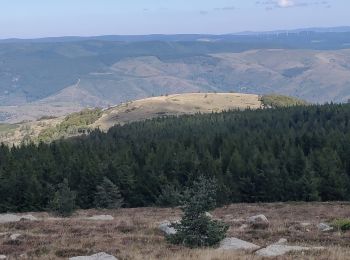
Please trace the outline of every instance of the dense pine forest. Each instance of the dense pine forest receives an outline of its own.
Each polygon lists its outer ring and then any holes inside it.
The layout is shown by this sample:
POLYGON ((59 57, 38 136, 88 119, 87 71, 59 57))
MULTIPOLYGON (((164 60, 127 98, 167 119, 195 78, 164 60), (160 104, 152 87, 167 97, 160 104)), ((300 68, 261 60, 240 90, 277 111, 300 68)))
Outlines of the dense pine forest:
POLYGON ((50 144, 29 145, 11 148, 4 145, 0 146, 0 212, 46 210, 60 184, 67 180, 70 188, 76 195, 76 205, 81 208, 94 208, 94 198, 97 188, 106 177, 118 187, 124 199, 124 207, 133 207, 157 205, 169 206, 173 203, 172 199, 200 176, 215 177, 219 187, 218 202, 222 204, 237 202, 310 201, 346 200, 350 198, 350 105, 329 104, 283 108, 225 112, 216 114, 162 118, 113 127, 107 134, 96 130, 88 136, 54 142, 50 144))

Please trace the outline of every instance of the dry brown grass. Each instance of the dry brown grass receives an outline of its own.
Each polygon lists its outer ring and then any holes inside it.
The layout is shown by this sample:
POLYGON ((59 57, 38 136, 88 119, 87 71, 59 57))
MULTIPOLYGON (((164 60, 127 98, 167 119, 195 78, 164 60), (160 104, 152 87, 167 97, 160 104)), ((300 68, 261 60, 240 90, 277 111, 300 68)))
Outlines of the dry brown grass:
POLYGON ((227 110, 239 109, 243 110, 248 108, 255 109, 261 108, 262 104, 258 95, 237 93, 187 93, 183 94, 178 94, 142 99, 120 105, 106 110, 104 115, 93 125, 103 130, 107 130, 115 124, 124 124, 130 122, 140 121, 161 116, 177 116, 186 114, 205 113, 220 112, 227 110))
MULTIPOLYGON (((193 250, 178 246, 171 245, 166 242, 163 235, 158 229, 158 224, 164 220, 175 220, 181 217, 181 212, 177 209, 143 208, 125 209, 111 211, 99 211, 95 210, 79 211, 70 219, 53 219, 46 213, 32 213, 43 220, 34 222, 24 221, 0 225, 0 233, 8 232, 8 235, 0 234, 0 254, 8 255, 12 259, 17 259, 20 255, 24 254, 21 259, 66 259, 72 256, 87 255, 103 251, 114 255, 120 259, 166 259, 170 260, 191 259, 217 260, 222 259, 263 259, 247 252, 224 252, 214 249, 207 249, 193 250), (80 218, 96 214, 111 214, 116 218, 112 221, 88 221, 80 218), (23 235, 16 241, 11 241, 9 237, 11 233, 19 233, 23 235)), ((287 238, 290 244, 303 245, 325 246, 328 250, 290 254, 277 259, 350 259, 350 232, 341 233, 337 232, 326 233, 318 232, 317 223, 331 221, 337 218, 350 217, 350 203, 275 203, 271 204, 236 204, 220 208, 212 212, 215 218, 221 219, 230 225, 228 236, 232 236, 255 243, 262 246, 275 242, 282 237, 287 238), (270 226, 263 228, 249 227, 244 230, 240 229, 246 217, 264 213, 270 221, 270 226), (302 227, 301 222, 310 222, 312 226, 302 227)))

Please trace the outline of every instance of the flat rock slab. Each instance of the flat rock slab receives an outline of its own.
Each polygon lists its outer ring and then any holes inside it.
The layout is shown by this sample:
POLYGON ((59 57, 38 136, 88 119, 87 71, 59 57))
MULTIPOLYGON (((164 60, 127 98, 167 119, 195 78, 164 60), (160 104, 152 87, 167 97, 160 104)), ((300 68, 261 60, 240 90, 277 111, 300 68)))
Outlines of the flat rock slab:
POLYGON ((10 237, 11 240, 17 240, 21 235, 22 234, 14 233, 16 234, 12 234, 10 237))
POLYGON ((165 221, 163 222, 159 225, 159 229, 165 233, 167 235, 172 235, 177 233, 178 232, 174 229, 176 228, 171 227, 171 222, 169 221, 165 221))
POLYGON ((318 229, 322 232, 326 232, 333 231, 333 227, 332 227, 325 223, 321 223, 318 225, 318 229))
POLYGON ((68 259, 70 260, 118 260, 117 258, 111 255, 107 254, 103 252, 88 256, 82 256, 72 257, 68 259))
POLYGON ((37 218, 31 215, 24 215, 20 216, 13 214, 1 214, 0 217, 0 224, 13 222, 17 222, 21 220, 25 220, 34 221, 38 220, 37 218))
POLYGON ((95 216, 84 218, 87 220, 103 221, 109 221, 114 220, 114 217, 110 215, 93 215, 95 216))
POLYGON ((322 250, 325 248, 321 247, 309 247, 295 246, 291 246, 279 244, 274 244, 262 249, 261 249, 256 252, 257 255, 265 257, 272 257, 281 256, 287 253, 292 252, 300 251, 317 250, 322 250))
POLYGON ((249 223, 253 223, 260 222, 269 223, 269 222, 266 216, 262 214, 254 216, 252 216, 247 218, 247 220, 249 223))
POLYGON ((6 259, 7 258, 6 255, 0 255, 0 259, 6 259))
POLYGON ((260 248, 261 247, 252 243, 241 240, 237 238, 233 238, 233 237, 231 238, 227 238, 221 241, 219 249, 224 250, 255 250, 260 248))

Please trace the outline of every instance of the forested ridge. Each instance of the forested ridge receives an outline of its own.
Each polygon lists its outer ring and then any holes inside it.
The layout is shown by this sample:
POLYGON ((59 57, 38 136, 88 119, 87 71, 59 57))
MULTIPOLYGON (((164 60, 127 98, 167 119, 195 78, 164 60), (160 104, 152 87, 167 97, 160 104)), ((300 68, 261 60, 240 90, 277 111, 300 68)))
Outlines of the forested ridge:
POLYGON ((9 148, 3 144, 0 148, 0 211, 18 211, 45 210, 59 185, 67 178, 71 190, 76 191, 76 204, 81 208, 90 208, 94 206, 94 195, 99 184, 107 177, 120 189, 126 207, 150 206, 158 202, 161 194, 183 190, 201 175, 215 178, 219 187, 218 202, 223 204, 234 202, 254 202, 332 200, 346 200, 350 198, 350 105, 330 104, 272 109, 233 111, 203 115, 161 118, 111 128, 106 134, 96 130, 87 136, 53 142, 49 144, 30 145, 9 148))

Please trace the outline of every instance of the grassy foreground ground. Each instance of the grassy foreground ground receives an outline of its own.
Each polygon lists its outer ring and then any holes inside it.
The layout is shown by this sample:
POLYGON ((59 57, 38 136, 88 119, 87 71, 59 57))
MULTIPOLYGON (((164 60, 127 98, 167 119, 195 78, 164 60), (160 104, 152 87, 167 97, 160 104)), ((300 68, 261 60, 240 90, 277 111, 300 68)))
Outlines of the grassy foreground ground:
MULTIPOLYGON (((177 209, 145 208, 136 208, 134 209, 106 210, 83 210, 76 212, 74 216, 68 219, 55 218, 47 213, 32 213, 40 221, 23 221, 11 223, 0 224, 0 254, 6 255, 11 259, 66 259, 73 256, 90 255, 102 251, 113 255, 122 260, 131 259, 202 259, 206 260, 233 259, 263 259, 250 252, 224 251, 213 249, 207 249, 193 250, 168 244, 165 240, 162 232, 158 230, 159 223, 165 220, 178 220, 181 216, 181 211, 177 209), (85 217, 103 214, 113 215, 114 220, 100 221, 86 220, 85 217), (22 234, 17 240, 11 240, 8 236, 15 233, 22 234)), ((322 232, 318 230, 317 225, 322 222, 330 223, 337 218, 350 218, 350 203, 344 202, 332 203, 283 203, 261 204, 235 204, 217 209, 212 212, 213 216, 222 220, 229 225, 228 237, 236 237, 256 244, 260 246, 266 246, 282 238, 286 238, 289 245, 324 246, 325 250, 294 253, 285 255, 276 259, 350 259, 350 232, 322 232), (270 223, 269 227, 250 226, 242 228, 246 218, 258 214, 263 214, 269 219, 270 223), (311 223, 307 227, 301 223, 311 223)))

